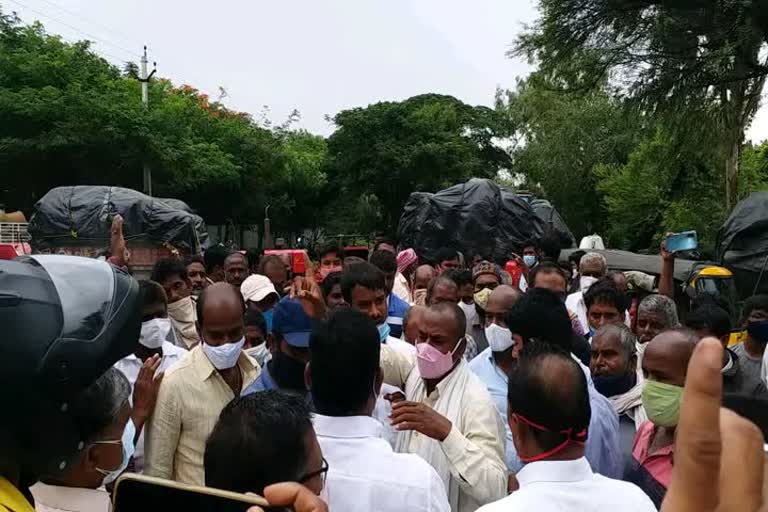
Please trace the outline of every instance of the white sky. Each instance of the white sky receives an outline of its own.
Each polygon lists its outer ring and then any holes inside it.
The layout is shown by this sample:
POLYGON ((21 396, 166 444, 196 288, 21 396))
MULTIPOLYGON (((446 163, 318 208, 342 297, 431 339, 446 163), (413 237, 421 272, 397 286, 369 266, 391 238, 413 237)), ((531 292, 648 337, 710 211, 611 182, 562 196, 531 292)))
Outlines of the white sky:
MULTIPOLYGON (((301 127, 327 136, 333 129, 324 118, 344 109, 431 92, 449 94, 471 104, 492 105, 496 87, 513 88, 517 77, 526 75, 531 69, 524 61, 507 59, 504 53, 524 24, 535 20, 534 0, 223 0, 216 3, 191 0, 0 0, 3 11, 16 11, 24 21, 42 20, 48 30, 69 40, 86 39, 96 40, 96 50, 116 64, 128 59, 138 62, 142 45, 149 45, 150 59, 158 61, 158 74, 172 79, 175 83, 191 85, 217 98, 219 85, 229 93, 224 103, 231 108, 252 113, 257 118, 264 105, 269 105, 273 122, 282 123, 294 108, 302 113, 301 127)), ((756 141, 768 139, 768 108, 762 108, 747 137, 756 141)))

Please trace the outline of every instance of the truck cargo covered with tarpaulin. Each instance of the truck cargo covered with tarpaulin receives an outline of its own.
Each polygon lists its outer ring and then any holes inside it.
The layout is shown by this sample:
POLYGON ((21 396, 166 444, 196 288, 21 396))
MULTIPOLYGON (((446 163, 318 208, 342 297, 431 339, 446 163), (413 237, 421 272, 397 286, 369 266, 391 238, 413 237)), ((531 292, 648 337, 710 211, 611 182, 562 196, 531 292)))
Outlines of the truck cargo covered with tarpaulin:
POLYGON ((436 193, 412 193, 405 205, 398 227, 398 236, 400 247, 413 247, 423 260, 432 260, 440 248, 445 247, 461 251, 468 256, 478 254, 486 258, 502 261, 509 258, 510 254, 521 250, 523 245, 530 240, 538 240, 544 232, 547 225, 534 211, 528 202, 511 191, 487 179, 473 179, 465 183, 456 185, 436 193))
POLYGON ((185 254, 199 254, 201 250, 200 238, 205 232, 205 225, 200 217, 194 214, 185 203, 153 198, 130 189, 104 186, 74 186, 70 187, 58 187, 51 190, 36 203, 28 228, 34 251, 49 251, 56 248, 78 246, 100 246, 106 248, 110 243, 110 229, 112 220, 117 213, 124 218, 123 233, 130 247, 146 245, 155 246, 167 244, 185 254))
POLYGON ((729 217, 719 231, 717 242, 717 258, 722 264, 733 272, 739 296, 745 298, 755 293, 768 293, 768 192, 755 192, 737 204, 729 217))

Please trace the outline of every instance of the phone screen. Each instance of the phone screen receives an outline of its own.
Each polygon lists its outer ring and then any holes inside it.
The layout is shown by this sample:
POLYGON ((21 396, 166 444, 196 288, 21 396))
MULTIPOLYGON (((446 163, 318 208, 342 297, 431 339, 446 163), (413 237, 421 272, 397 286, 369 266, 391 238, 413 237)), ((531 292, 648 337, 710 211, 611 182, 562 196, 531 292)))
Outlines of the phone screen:
POLYGON ((266 502, 260 497, 220 491, 219 490, 185 485, 174 482, 135 475, 125 475, 118 480, 114 493, 113 512, 143 512, 147 510, 182 510, 186 512, 246 512, 252 507, 256 506, 258 510, 266 512, 289 512, 286 508, 263 506, 266 502))
POLYGON ((665 247, 668 252, 674 253, 694 250, 698 248, 698 240, 696 231, 689 231, 685 232, 672 234, 666 237, 665 247))

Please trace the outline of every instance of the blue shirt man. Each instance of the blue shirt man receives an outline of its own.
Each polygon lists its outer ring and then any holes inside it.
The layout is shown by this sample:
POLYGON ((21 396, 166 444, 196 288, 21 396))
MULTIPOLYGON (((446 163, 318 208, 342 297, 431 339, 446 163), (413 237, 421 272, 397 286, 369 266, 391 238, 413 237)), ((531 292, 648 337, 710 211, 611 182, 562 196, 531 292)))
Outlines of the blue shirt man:
POLYGON ((309 359, 309 340, 313 325, 313 321, 305 312, 298 299, 292 299, 285 297, 278 302, 274 309, 272 327, 272 331, 268 336, 267 342, 273 357, 265 366, 257 379, 241 393, 244 395, 265 390, 278 389, 292 391, 304 395, 308 395, 304 379, 304 370, 309 359))

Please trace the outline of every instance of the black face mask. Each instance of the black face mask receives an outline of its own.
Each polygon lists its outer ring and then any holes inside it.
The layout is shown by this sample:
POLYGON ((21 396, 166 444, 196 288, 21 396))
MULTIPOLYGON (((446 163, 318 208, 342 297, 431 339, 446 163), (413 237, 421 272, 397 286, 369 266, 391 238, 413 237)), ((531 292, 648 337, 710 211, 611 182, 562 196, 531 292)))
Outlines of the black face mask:
POLYGON ((304 375, 306 363, 294 358, 282 351, 278 351, 272 355, 272 360, 268 363, 270 372, 280 388, 299 392, 303 394, 307 392, 304 375))
POLYGON ((631 389, 636 385, 637 377, 636 372, 630 372, 617 376, 597 376, 593 377, 593 382, 596 389, 604 396, 609 398, 615 396, 622 395, 631 389))

